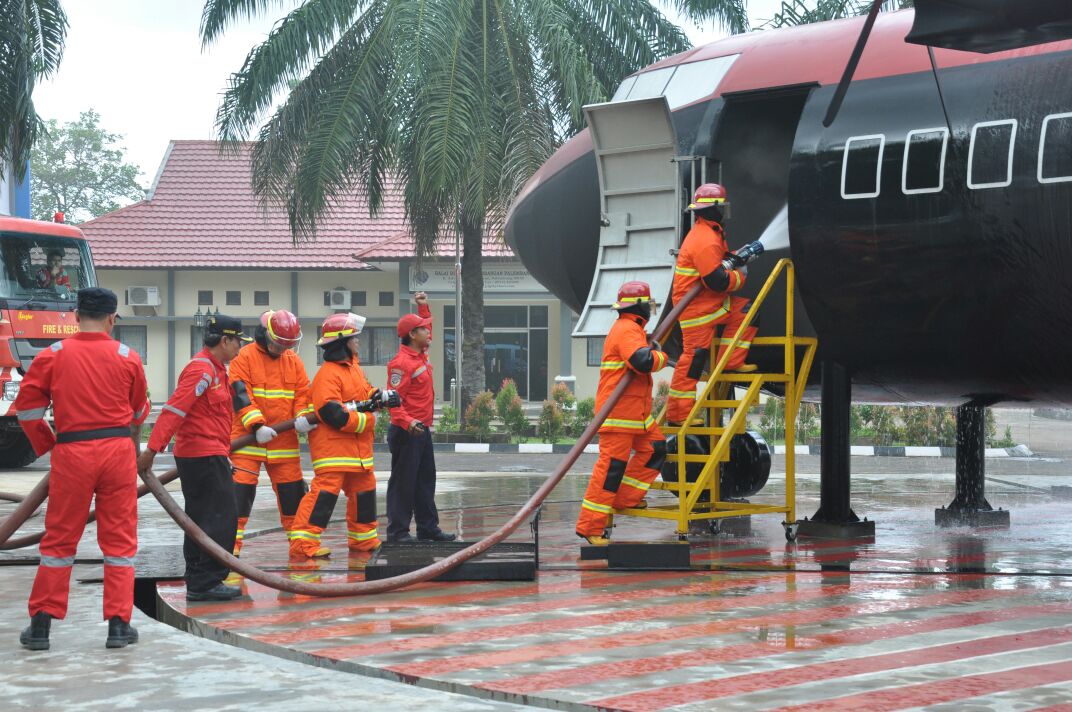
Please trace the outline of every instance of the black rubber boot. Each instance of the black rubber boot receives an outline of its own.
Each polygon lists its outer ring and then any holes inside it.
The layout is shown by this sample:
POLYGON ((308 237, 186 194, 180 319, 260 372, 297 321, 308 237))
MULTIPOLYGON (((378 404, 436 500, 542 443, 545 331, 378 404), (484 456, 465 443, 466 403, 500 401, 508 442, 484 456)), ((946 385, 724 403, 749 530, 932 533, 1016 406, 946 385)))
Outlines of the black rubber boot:
POLYGON ((135 628, 118 617, 114 617, 109 620, 108 634, 106 642, 106 648, 122 648, 138 642, 138 634, 135 628))
POLYGON ((456 534, 449 534, 441 530, 438 530, 430 533, 418 533, 417 539, 421 541, 448 542, 456 541, 456 534))
POLYGON ((223 601, 232 600, 241 596, 242 592, 240 588, 221 583, 206 591, 198 592, 187 590, 187 601, 223 601))
POLYGON ((49 636, 52 617, 47 613, 43 612, 39 612, 31 617, 30 625, 21 632, 20 637, 20 642, 22 646, 30 650, 48 650, 50 647, 49 636))

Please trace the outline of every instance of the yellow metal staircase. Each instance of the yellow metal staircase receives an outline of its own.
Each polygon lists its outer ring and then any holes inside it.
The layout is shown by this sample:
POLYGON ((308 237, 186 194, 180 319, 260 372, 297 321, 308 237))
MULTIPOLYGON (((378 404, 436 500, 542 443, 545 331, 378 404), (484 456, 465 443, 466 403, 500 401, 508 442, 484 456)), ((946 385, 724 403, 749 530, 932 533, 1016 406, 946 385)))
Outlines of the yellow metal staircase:
MULTIPOLYGON (((690 522, 719 520, 724 518, 757 514, 783 514, 787 538, 795 538, 795 421, 817 346, 816 338, 795 336, 793 327, 795 279, 793 264, 788 258, 778 262, 755 299, 742 325, 711 372, 698 386, 698 397, 684 425, 666 426, 665 405, 656 418, 665 436, 677 437, 677 449, 666 456, 677 468, 677 482, 656 480, 651 489, 671 491, 677 493, 677 503, 636 509, 615 510, 615 514, 676 521, 679 538, 687 538, 690 522), (721 464, 730 459, 730 446, 734 436, 746 432, 748 411, 759 403, 760 392, 769 384, 778 384, 785 396, 785 498, 783 504, 757 504, 740 501, 723 501, 719 493, 721 464), (724 371, 730 356, 779 279, 785 275, 785 334, 781 336, 761 336, 752 339, 752 347, 781 347, 783 351, 783 369, 777 372, 736 373, 724 371), (688 454, 685 447, 687 436, 706 437, 708 454, 688 454), (690 463, 703 463, 703 468, 694 482, 687 482, 686 469, 690 463)), ((719 344, 717 338, 710 353, 717 353, 719 344)))

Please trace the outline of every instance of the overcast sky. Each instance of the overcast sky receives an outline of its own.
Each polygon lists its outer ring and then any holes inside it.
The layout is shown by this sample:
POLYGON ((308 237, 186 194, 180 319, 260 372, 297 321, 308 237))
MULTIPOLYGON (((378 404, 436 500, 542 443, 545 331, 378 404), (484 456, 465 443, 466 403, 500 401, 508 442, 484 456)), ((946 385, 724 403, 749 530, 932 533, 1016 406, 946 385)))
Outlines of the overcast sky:
MULTIPOLYGON (((238 70, 250 48, 264 38, 277 16, 237 25, 206 51, 202 52, 198 32, 202 2, 198 0, 63 0, 71 25, 60 71, 53 80, 39 85, 34 96, 37 110, 44 118, 71 121, 89 107, 100 113, 103 128, 123 135, 128 160, 140 165, 146 187, 152 181, 170 139, 209 139, 214 137, 214 119, 220 95, 231 72, 238 70)), ((772 16, 779 4, 779 0, 748 0, 753 27, 772 16)), ((691 39, 700 45, 724 35, 712 26, 698 28, 685 25, 691 39)))

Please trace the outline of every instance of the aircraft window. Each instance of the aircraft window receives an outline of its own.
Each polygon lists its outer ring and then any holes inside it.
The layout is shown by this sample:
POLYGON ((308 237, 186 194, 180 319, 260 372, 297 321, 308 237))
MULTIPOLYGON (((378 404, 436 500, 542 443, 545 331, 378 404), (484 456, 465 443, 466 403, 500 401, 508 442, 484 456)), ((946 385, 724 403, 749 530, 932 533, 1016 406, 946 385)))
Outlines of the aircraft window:
POLYGON ((736 59, 738 55, 732 55, 679 65, 664 92, 671 110, 683 106, 713 94, 736 59))
POLYGON ((846 142, 844 151, 841 181, 841 195, 845 199, 873 198, 880 194, 880 175, 885 135, 869 135, 849 138, 846 142))
POLYGON ((1018 122, 1014 119, 984 122, 975 125, 972 130, 968 162, 968 187, 972 189, 980 189, 1002 187, 1010 185, 1012 180, 1012 163, 1018 122))
POLYGON ((656 97, 662 94, 676 67, 667 67, 656 70, 639 74, 633 87, 630 91, 628 99, 632 100, 656 97))
POLYGON ((902 190, 906 195, 938 192, 942 190, 944 182, 944 165, 948 140, 948 130, 942 127, 937 128, 914 130, 909 132, 906 137, 902 172, 902 190))
POLYGON ((636 82, 636 76, 629 76, 620 85, 613 96, 612 101, 621 101, 626 99, 636 82))
POLYGON ((1072 181, 1072 112, 1046 116, 1042 125, 1038 165, 1038 179, 1040 183, 1051 183, 1072 181))

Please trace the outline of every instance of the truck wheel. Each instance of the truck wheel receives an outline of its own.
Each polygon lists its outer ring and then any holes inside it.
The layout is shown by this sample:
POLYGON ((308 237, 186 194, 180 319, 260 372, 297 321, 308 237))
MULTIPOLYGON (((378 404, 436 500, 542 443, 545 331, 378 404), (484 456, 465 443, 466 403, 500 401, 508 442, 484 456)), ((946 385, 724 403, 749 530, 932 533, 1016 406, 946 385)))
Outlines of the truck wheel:
POLYGON ((0 436, 0 468, 10 469, 26 467, 35 461, 37 457, 29 441, 21 431, 13 431, 9 430, 0 436))

